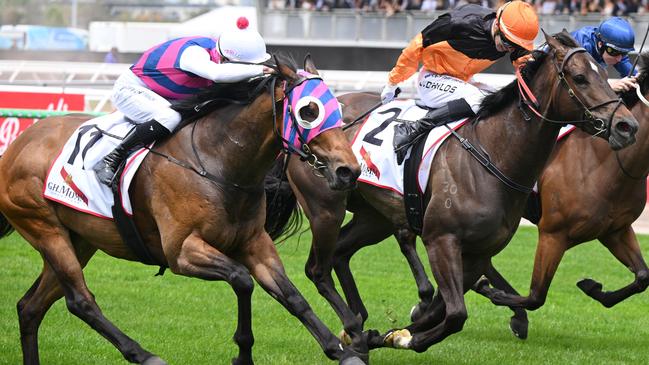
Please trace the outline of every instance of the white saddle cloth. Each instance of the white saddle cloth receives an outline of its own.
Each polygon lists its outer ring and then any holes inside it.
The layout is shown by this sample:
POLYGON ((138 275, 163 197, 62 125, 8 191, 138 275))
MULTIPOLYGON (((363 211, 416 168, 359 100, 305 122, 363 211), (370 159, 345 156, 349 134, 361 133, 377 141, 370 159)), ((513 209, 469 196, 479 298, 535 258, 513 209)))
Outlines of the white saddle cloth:
MULTIPOLYGON (((122 113, 118 112, 92 119, 82 124, 72 135, 66 143, 51 167, 48 173, 43 194, 46 198, 77 210, 103 218, 112 219, 113 194, 110 188, 98 181, 92 167, 119 144, 122 140, 106 135, 102 135, 99 130, 121 137, 125 136, 134 125, 125 120, 122 113)), ((128 196, 128 189, 137 169, 149 151, 146 147, 131 154, 127 161, 126 166, 120 180, 120 189, 122 204, 126 213, 132 216, 132 209, 130 200, 128 196)))
MULTIPOLYGON (((352 149, 358 160, 361 167, 361 174, 358 180, 365 183, 392 190, 403 195, 403 180, 404 164, 398 165, 396 155, 393 150, 394 127, 397 119, 408 120, 418 120, 426 114, 427 110, 421 108, 416 105, 414 100, 395 100, 379 108, 370 114, 357 133, 352 142, 352 149)), ((425 191, 434 155, 443 142, 451 133, 446 126, 439 126, 430 131, 425 143, 422 160, 418 170, 418 184, 422 193, 425 191)), ((447 126, 456 130, 466 123, 468 118, 450 123, 447 126)))

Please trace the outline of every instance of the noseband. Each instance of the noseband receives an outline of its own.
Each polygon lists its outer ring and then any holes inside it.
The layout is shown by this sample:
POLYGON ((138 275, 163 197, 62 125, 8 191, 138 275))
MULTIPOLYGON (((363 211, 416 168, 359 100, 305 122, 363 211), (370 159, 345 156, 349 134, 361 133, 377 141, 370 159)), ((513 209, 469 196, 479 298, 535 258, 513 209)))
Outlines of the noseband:
MULTIPOLYGON (((596 131, 595 136, 603 133, 607 136, 609 135, 613 117, 622 104, 622 98, 611 99, 596 105, 589 107, 579 98, 565 78, 564 68, 570 58, 578 53, 587 52, 586 48, 580 47, 569 49, 560 66, 556 61, 556 52, 553 54, 552 63, 557 71, 558 83, 566 88, 571 99, 575 100, 584 110, 584 119, 575 121, 561 121, 550 119, 538 111, 540 107, 537 100, 532 92, 527 85, 518 68, 516 73, 521 99, 521 104, 525 105, 535 114, 544 121, 563 125, 567 124, 586 123, 591 123, 596 131), (603 120, 594 116, 593 111, 598 108, 606 106, 613 103, 616 103, 615 107, 607 119, 603 120)), ((524 116, 526 114, 522 108, 524 116)), ((527 121, 531 118, 526 117, 527 121)))

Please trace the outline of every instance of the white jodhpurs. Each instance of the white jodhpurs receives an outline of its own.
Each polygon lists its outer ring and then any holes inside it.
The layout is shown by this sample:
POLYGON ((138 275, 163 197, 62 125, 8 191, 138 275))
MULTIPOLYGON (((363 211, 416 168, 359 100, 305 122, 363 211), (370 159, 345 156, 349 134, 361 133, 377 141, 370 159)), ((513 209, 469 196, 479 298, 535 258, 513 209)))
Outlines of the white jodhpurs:
POLYGON ((116 80, 111 97, 111 101, 116 108, 130 119, 137 123, 149 122, 152 118, 172 132, 181 121, 181 117, 179 113, 170 108, 171 104, 168 100, 157 94, 148 88, 131 70, 127 70, 116 80))
POLYGON ((427 70, 422 69, 419 74, 417 90, 421 101, 430 108, 438 108, 453 100, 464 99, 470 106, 475 114, 478 110, 485 93, 475 86, 460 79, 450 76, 437 74, 427 70))

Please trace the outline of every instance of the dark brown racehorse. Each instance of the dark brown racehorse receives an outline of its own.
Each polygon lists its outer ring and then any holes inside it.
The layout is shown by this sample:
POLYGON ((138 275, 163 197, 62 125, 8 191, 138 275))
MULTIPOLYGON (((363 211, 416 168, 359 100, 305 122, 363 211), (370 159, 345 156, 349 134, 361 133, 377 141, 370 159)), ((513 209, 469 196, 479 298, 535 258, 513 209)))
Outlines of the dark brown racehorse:
POLYGON ((612 151, 604 144, 579 131, 575 131, 558 143, 538 183, 542 214, 538 225, 539 237, 529 295, 525 297, 518 297, 501 275, 493 267, 488 273, 487 277, 495 287, 506 291, 489 288, 487 280, 481 280, 475 289, 488 296, 495 304, 514 306, 532 310, 537 309, 544 304, 551 282, 565 251, 579 244, 597 239, 626 267, 635 275, 634 281, 620 289, 612 291, 602 291, 602 284, 591 279, 584 279, 576 284, 585 293, 607 307, 611 307, 633 295, 644 291, 649 285, 649 272, 631 224, 638 218, 645 207, 646 198, 646 182, 649 165, 649 106, 646 101, 649 91, 649 52, 640 56, 641 71, 637 79, 644 102, 640 100, 634 89, 622 96, 641 126, 634 145, 620 152, 612 151))
MULTIPOLYGON (((234 338, 240 350, 233 364, 252 364, 251 294, 254 286, 251 276, 308 328, 329 358, 357 362, 350 349, 342 350, 340 342, 315 315, 309 305, 287 277, 272 241, 264 229, 265 214, 264 177, 283 146, 277 135, 282 131, 282 103, 305 78, 297 74, 294 64, 279 59, 276 74, 240 83, 216 85, 178 107, 182 114, 197 120, 187 124, 171 137, 155 146, 156 154, 150 153, 137 173, 131 189, 135 221, 153 258, 176 274, 208 280, 225 280, 232 286, 238 301, 238 323, 234 338), (203 105, 198 116, 192 111, 195 105, 203 105), (157 154, 169 156, 183 163, 175 163, 157 154), (196 173, 203 169, 207 174, 196 173)), ((113 222, 76 211, 43 198, 43 185, 49 166, 73 131, 90 116, 72 115, 42 120, 26 131, 10 146, 0 160, 0 224, 3 235, 15 228, 43 257, 44 266, 41 274, 17 304, 24 364, 39 364, 38 328, 46 312, 55 301, 64 296, 69 311, 81 319, 112 343, 130 363, 164 364, 163 360, 147 351, 121 331, 104 316, 85 282, 82 270, 98 249, 114 257, 129 260, 138 259, 123 242, 113 222)), ((345 190, 353 188, 360 169, 340 127, 326 130, 308 143, 309 161, 318 166, 330 187, 345 190)), ((294 111, 307 121, 316 119, 322 110, 313 101, 294 111)), ((307 61, 305 70, 317 73, 312 63, 307 61)))
MULTIPOLYGON (((343 322, 346 331, 355 342, 368 333, 370 346, 392 346, 422 351, 462 328, 467 316, 463 295, 488 268, 491 258, 505 247, 515 232, 524 209, 528 194, 508 187, 488 171, 452 137, 440 147, 433 162, 425 196, 425 212, 422 239, 426 248, 433 274, 439 286, 438 295, 421 310, 422 314, 404 330, 392 331, 382 337, 373 331, 359 335, 363 321, 367 316, 349 269, 349 259, 361 247, 377 243, 393 234, 397 236, 404 250, 414 251, 414 235, 409 231, 402 195, 364 183, 351 193, 325 191, 322 187, 323 183, 295 161, 289 162, 288 174, 296 196, 310 222, 313 235, 312 250, 306 266, 307 275, 332 305, 343 322), (334 265, 351 310, 335 289, 331 274, 334 265), (354 213, 353 219, 340 230, 346 209, 354 213)), ((492 163, 514 182, 531 187, 539 176, 553 148, 560 126, 556 121, 581 120, 585 113, 592 116, 578 125, 588 132, 606 138, 612 148, 619 149, 633 142, 638 124, 626 107, 620 106, 615 95, 606 82, 605 73, 566 32, 547 38, 549 53, 535 52, 535 60, 523 70, 524 77, 538 100, 543 119, 537 117, 525 108, 530 120, 519 110, 519 90, 516 82, 485 98, 481 119, 461 127, 459 134, 488 153, 492 163), (602 121, 607 121, 608 128, 602 133, 602 121)), ((352 120, 380 100, 375 94, 350 94, 339 99, 345 107, 346 120, 352 120)), ((350 140, 359 127, 355 126, 346 132, 350 140)), ((419 290, 433 293, 431 287, 419 290)))

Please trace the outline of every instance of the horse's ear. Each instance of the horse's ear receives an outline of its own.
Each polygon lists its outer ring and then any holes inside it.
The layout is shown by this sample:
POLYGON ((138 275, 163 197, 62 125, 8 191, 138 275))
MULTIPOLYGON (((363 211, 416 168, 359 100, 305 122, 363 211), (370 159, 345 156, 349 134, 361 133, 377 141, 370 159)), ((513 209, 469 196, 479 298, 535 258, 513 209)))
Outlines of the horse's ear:
POLYGON ((297 78, 297 75, 295 71, 289 66, 281 62, 279 58, 275 55, 275 62, 277 66, 277 68, 280 74, 286 79, 288 79, 293 80, 297 78))
POLYGON ((314 63, 310 54, 305 55, 304 64, 304 70, 309 73, 315 75, 319 75, 314 63))
POLYGON ((545 38, 547 44, 553 49, 557 50, 561 50, 565 47, 559 41, 552 36, 547 34, 542 28, 541 30, 545 38))

